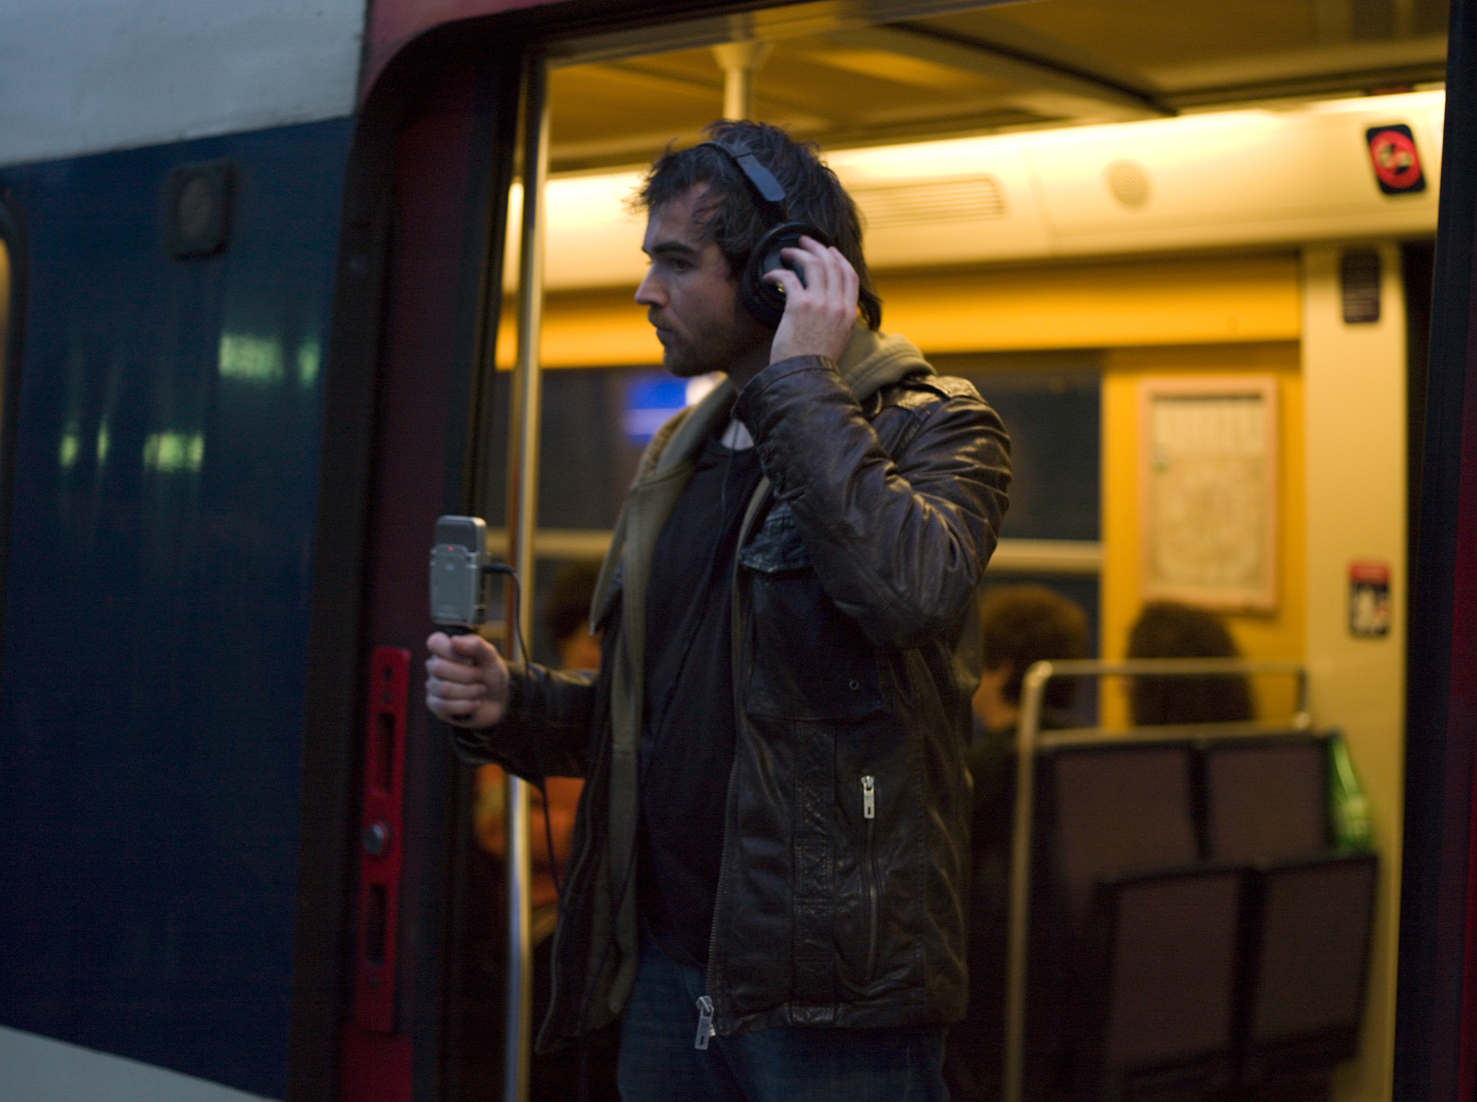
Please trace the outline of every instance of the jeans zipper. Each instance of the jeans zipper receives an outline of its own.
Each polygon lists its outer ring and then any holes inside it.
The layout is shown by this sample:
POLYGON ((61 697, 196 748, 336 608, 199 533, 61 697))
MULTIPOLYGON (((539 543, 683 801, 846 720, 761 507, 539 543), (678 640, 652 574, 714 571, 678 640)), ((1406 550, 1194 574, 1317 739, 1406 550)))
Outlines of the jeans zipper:
POLYGON ((875 968, 878 938, 878 899, 874 841, 875 829, 875 778, 869 774, 861 776, 863 815, 866 826, 866 840, 862 874, 864 894, 867 903, 869 922, 868 952, 865 979, 870 982, 875 968))

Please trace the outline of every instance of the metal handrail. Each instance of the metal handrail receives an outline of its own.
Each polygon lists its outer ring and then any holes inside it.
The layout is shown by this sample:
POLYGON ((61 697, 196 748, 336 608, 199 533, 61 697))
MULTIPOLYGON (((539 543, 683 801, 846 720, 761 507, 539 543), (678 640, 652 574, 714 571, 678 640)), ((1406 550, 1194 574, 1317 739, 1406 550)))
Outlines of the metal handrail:
POLYGON ((1288 724, 1275 725, 1278 730, 1310 728, 1306 667, 1296 662, 1194 658, 1190 659, 1144 659, 1113 662, 1092 660, 1040 661, 1030 667, 1023 678, 1017 738, 1016 786, 1013 826, 1005 1005, 1004 1102, 1022 1102, 1023 1088, 1031 849, 1031 821, 1033 816, 1035 751, 1040 746, 1158 740, 1175 730, 1195 729, 1202 734, 1256 735, 1274 728, 1256 723, 1185 725, 1109 731, 1100 728, 1059 731, 1041 737, 1039 725, 1046 683, 1053 677, 1178 676, 1289 674, 1297 678, 1297 711, 1288 724))
MULTIPOLYGON (((539 349, 543 297, 544 187, 547 175, 550 119, 547 60, 537 52, 527 56, 523 76, 523 189, 516 356, 509 447, 511 560, 519 575, 516 613, 521 631, 509 632, 508 649, 514 661, 528 661, 521 645, 531 636, 535 573, 534 536, 536 522, 541 410, 541 367, 539 349)), ((504 1088, 504 1102, 525 1102, 528 1096, 532 971, 529 819, 530 803, 527 783, 508 772, 506 782, 508 923, 504 1088)))

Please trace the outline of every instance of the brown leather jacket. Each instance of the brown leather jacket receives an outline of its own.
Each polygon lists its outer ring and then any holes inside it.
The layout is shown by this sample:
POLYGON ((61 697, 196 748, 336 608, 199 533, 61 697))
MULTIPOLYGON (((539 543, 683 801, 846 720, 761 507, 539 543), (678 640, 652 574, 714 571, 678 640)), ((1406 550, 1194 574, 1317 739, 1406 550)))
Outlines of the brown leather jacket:
POLYGON ((539 1040, 541 1050, 608 1022, 619 1012, 634 980, 638 949, 635 912, 636 747, 639 735, 645 597, 651 548, 689 473, 695 448, 730 409, 752 432, 765 474, 744 519, 734 586, 736 753, 728 788, 724 847, 707 977, 717 1033, 726 1034, 779 1024, 896 1027, 954 1022, 965 1009, 965 904, 968 874, 970 697, 980 673, 970 637, 976 586, 996 544, 1009 481, 1008 440, 999 419, 967 381, 937 376, 910 344, 858 328, 840 366, 820 357, 798 357, 770 365, 737 398, 726 384, 664 428, 647 451, 613 540, 592 619, 606 628, 600 677, 530 668, 516 671, 508 716, 496 729, 455 732, 458 748, 473 761, 494 760, 523 775, 587 775, 555 942, 555 997, 539 1040))

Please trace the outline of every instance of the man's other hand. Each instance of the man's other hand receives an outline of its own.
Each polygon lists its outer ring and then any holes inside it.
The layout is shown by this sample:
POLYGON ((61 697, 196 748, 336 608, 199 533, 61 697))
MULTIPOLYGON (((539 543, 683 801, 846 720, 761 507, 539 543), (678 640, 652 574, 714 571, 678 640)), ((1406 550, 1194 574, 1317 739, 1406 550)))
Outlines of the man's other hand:
POLYGON ((786 263, 798 266, 804 275, 804 284, 794 271, 781 267, 763 277, 784 290, 786 299, 785 309, 771 346, 770 363, 801 355, 821 355, 838 362, 849 342, 857 317, 859 279, 853 267, 839 251, 807 236, 800 238, 800 248, 784 248, 780 253, 786 263))
POLYGON ((508 667, 494 646, 475 634, 449 635, 437 631, 428 637, 426 697, 429 710, 441 720, 464 726, 482 728, 498 724, 505 715, 509 696, 509 680, 508 667))

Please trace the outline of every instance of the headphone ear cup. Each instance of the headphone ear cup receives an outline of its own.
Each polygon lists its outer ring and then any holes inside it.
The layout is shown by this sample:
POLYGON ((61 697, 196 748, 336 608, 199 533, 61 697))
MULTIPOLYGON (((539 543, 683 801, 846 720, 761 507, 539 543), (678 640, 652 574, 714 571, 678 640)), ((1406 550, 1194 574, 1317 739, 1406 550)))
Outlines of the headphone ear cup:
POLYGON ((745 267, 740 287, 743 304, 750 314, 764 326, 773 329, 777 328, 784 312, 785 296, 782 290, 764 280, 764 275, 780 265, 780 250, 793 242, 775 239, 781 227, 777 227, 763 236, 753 250, 745 267))
POLYGON ((826 245, 830 244, 828 237, 815 227, 800 222, 786 222, 771 229, 761 238, 751 253, 740 283, 741 298, 745 307, 754 318, 768 328, 777 328, 785 310, 785 296, 782 290, 763 279, 767 273, 782 267, 798 270, 784 262, 780 251, 787 247, 797 247, 801 236, 808 236, 826 245))

